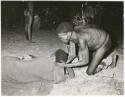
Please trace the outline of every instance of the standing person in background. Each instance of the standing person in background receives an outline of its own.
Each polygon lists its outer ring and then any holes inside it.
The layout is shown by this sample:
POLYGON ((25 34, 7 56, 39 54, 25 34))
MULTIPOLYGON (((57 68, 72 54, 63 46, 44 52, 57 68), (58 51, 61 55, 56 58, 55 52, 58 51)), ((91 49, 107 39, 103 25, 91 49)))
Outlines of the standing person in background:
POLYGON ((31 2, 27 2, 27 6, 28 8, 24 11, 25 19, 25 29, 26 39, 31 41, 32 39, 32 31, 33 17, 34 17, 33 14, 34 7, 33 2, 29 1, 31 2))
POLYGON ((38 14, 34 14, 33 26, 32 27, 33 30, 32 31, 36 33, 40 30, 41 23, 41 19, 39 15, 38 14))

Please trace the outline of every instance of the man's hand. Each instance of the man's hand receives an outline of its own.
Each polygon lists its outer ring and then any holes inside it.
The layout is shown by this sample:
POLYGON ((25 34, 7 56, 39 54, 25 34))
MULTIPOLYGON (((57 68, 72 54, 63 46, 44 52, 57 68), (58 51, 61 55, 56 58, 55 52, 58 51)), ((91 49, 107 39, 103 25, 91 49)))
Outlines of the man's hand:
POLYGON ((69 63, 73 61, 76 57, 75 55, 70 56, 72 55, 68 56, 68 59, 66 63, 69 63))

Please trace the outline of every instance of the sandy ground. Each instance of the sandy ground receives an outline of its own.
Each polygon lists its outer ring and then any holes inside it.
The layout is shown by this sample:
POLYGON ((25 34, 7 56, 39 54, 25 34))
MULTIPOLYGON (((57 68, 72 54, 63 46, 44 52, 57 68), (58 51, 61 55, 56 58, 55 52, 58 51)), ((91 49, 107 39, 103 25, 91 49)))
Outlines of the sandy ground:
MULTIPOLYGON (((46 81, 41 85, 41 82, 32 83, 32 85, 28 84, 25 84, 21 85, 22 89, 23 87, 23 86, 28 88, 23 89, 24 90, 17 91, 16 87, 13 90, 6 87, 9 86, 12 88, 14 88, 12 86, 20 86, 15 84, 17 83, 15 83, 10 85, 10 83, 6 83, 2 82, 2 94, 5 95, 52 95, 123 95, 124 89, 123 81, 124 83, 123 74, 123 49, 121 48, 122 44, 120 44, 119 48, 118 48, 112 52, 112 54, 116 54, 119 56, 117 64, 115 68, 109 68, 105 70, 104 70, 97 74, 93 76, 88 76, 86 73, 86 67, 77 69, 79 68, 74 69, 76 74, 76 77, 72 79, 67 79, 67 81, 57 84, 50 84, 50 83, 46 81), (39 92, 36 91, 40 90, 39 91, 39 92)), ((2 57, 5 56, 14 56, 18 57, 23 56, 29 54, 42 58, 39 60, 45 64, 53 64, 48 60, 50 55, 60 48, 66 50, 65 46, 59 40, 54 32, 54 30, 52 31, 46 31, 42 30, 33 34, 33 43, 28 42, 25 38, 24 33, 25 32, 21 29, 17 30, 11 29, 7 29, 9 30, 2 30, 1 39, 2 39, 1 43, 2 53, 2 57)), ((44 67, 40 69, 42 70, 41 71, 45 68, 44 67)), ((34 72, 38 70, 36 69, 34 69, 34 72)))

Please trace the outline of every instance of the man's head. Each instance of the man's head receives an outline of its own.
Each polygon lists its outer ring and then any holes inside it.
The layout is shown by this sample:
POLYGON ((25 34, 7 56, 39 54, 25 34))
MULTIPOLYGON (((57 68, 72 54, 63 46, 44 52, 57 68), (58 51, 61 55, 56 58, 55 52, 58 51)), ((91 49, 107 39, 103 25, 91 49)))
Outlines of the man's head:
POLYGON ((62 42, 67 43, 68 43, 71 37, 72 33, 73 32, 69 32, 65 33, 58 33, 58 37, 60 38, 62 42))
POLYGON ((73 25, 71 23, 65 22, 63 23, 62 23, 58 26, 56 30, 58 34, 58 36, 61 40, 62 42, 67 43, 68 43, 71 37, 71 36, 73 29, 73 25))

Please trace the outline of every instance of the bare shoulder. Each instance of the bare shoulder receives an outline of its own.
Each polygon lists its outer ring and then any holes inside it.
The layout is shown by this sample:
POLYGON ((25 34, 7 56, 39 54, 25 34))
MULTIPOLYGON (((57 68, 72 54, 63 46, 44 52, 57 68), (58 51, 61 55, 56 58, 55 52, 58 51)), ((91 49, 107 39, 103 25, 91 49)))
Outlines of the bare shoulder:
POLYGON ((97 34, 102 35, 107 34, 107 32, 102 28, 94 25, 90 25, 90 26, 83 29, 83 32, 86 32, 93 35, 96 34, 94 35, 99 35, 97 34))
POLYGON ((74 30, 86 29, 91 28, 96 28, 98 26, 90 24, 85 24, 87 25, 79 25, 74 27, 74 30))
POLYGON ((83 39, 88 40, 95 37, 96 39, 98 36, 98 39, 101 35, 101 37, 105 37, 107 34, 107 32, 103 29, 95 25, 79 25, 81 26, 77 26, 75 29, 77 34, 78 34, 79 40, 83 39))

